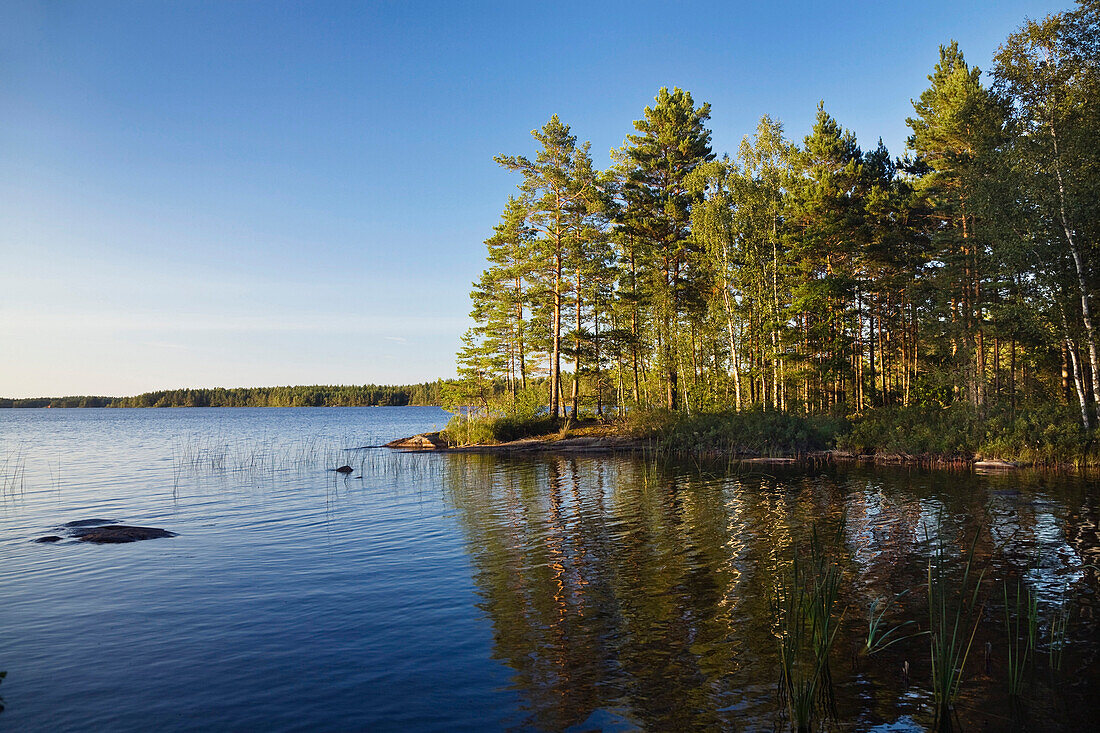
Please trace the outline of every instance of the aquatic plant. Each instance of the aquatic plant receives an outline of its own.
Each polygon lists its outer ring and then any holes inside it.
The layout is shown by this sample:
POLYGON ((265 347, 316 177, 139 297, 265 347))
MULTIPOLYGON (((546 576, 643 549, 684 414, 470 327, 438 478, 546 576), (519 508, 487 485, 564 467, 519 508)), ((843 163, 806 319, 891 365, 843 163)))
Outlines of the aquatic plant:
POLYGON ((952 581, 949 570, 950 566, 943 543, 939 543, 928 563, 927 584, 932 681, 935 708, 934 731, 951 731, 953 706, 958 694, 963 672, 981 617, 982 608, 977 601, 985 569, 974 575, 974 553, 980 530, 979 526, 966 558, 961 579, 956 583, 952 581))
POLYGON ((1010 696, 1015 697, 1019 696, 1023 686, 1024 676, 1036 645, 1038 629, 1038 600, 1034 592, 1021 582, 1017 582, 1014 597, 1010 597, 1007 579, 1003 584, 1004 600, 1004 610, 1007 639, 1007 656, 1008 690, 1010 696))
POLYGON ((901 630, 916 623, 914 620, 907 620, 898 625, 885 630, 885 617, 889 609, 903 596, 909 591, 903 591, 888 602, 883 604, 883 599, 877 598, 870 605, 868 611, 867 632, 864 646, 861 651, 866 655, 872 655, 902 641, 920 636, 928 632, 919 632, 903 636, 899 634, 901 630))
POLYGON ((1069 607, 1063 597, 1052 614, 1049 624, 1048 655, 1048 663, 1051 671, 1061 671, 1063 653, 1066 642, 1069 618, 1069 607))
POLYGON ((808 561, 804 561, 795 548, 790 579, 780 584, 775 613, 779 628, 778 647, 780 662, 780 693, 785 702, 790 720, 798 732, 811 730, 816 711, 821 708, 828 712, 833 709, 831 673, 829 666, 829 656, 844 614, 835 612, 841 575, 840 566, 827 556, 814 526, 808 561))
POLYGON ((26 477, 25 467, 27 462, 21 445, 18 449, 8 452, 0 465, 0 484, 5 494, 21 493, 25 491, 26 477))

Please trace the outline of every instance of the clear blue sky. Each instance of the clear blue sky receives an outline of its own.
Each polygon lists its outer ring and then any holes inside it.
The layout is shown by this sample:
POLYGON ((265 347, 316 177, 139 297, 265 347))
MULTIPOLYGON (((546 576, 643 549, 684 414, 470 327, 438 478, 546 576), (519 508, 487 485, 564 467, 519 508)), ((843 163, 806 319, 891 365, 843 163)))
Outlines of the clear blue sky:
POLYGON ((7 2, 0 11, 0 396, 123 394, 173 387, 421 381, 454 374, 453 356, 468 322, 468 290, 482 269, 483 244, 517 180, 492 162, 493 154, 534 152, 529 132, 557 112, 604 164, 661 86, 680 86, 711 105, 714 149, 732 153, 764 112, 780 118, 793 139, 807 134, 818 99, 869 148, 881 136, 894 154, 902 154, 911 102, 925 86, 940 44, 956 37, 970 62, 985 68, 998 44, 1023 20, 1070 7, 1071 2, 670 2, 347 2, 7 2))

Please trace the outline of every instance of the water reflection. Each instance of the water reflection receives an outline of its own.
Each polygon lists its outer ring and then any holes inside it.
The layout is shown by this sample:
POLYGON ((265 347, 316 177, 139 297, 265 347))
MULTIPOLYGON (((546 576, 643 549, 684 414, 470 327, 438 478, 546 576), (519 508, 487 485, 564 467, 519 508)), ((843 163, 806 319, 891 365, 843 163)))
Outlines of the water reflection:
POLYGON ((443 463, 443 480, 464 532, 484 612, 494 627, 494 656, 514 671, 513 684, 525 696, 522 725, 543 728, 638 726, 656 729, 783 728, 782 707, 776 699, 777 669, 774 599, 789 571, 793 547, 806 545, 812 525, 833 541, 828 550, 844 569, 840 603, 846 610, 832 662, 839 719, 862 728, 918 729, 931 725, 927 637, 906 640, 873 657, 861 656, 868 607, 877 600, 899 598, 889 613, 891 624, 911 617, 927 629, 926 569, 935 547, 960 562, 974 543, 977 562, 988 568, 983 616, 958 709, 963 724, 987 728, 1059 729, 1067 724, 1066 711, 1100 713, 1087 688, 1097 678, 1088 665, 1099 646, 1093 615, 1098 544, 1096 500, 1087 481, 1045 483, 1035 476, 983 477, 965 474, 825 468, 811 474, 792 470, 769 475, 722 466, 660 464, 631 457, 549 457, 520 460, 480 455, 453 455, 443 463), (1005 640, 999 583, 1020 577, 1038 596, 1045 619, 1066 602, 1074 609, 1063 673, 1040 675, 1046 657, 1037 653, 1030 703, 1010 714, 999 669, 1005 640))

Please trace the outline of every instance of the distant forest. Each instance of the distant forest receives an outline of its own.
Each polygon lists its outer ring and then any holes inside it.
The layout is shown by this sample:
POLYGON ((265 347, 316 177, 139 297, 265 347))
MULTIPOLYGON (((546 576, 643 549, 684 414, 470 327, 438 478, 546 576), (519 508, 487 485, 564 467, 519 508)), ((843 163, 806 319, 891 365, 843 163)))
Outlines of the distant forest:
POLYGON ((694 412, 755 408, 805 414, 858 414, 877 408, 962 405, 980 415, 1057 404, 1086 429, 1096 425, 1100 403, 1100 269, 1100 1, 1082 0, 1075 9, 1023 24, 1006 39, 983 74, 953 41, 929 53, 928 86, 914 101, 905 153, 896 157, 879 141, 865 148, 821 103, 809 133, 795 140, 778 120, 765 115, 736 151, 721 156, 711 145, 710 107, 682 89, 661 89, 604 171, 596 170, 587 145, 556 115, 534 133, 535 156, 500 155, 496 160, 520 179, 487 243, 487 267, 472 291, 474 326, 457 359, 467 404, 488 403, 503 391, 515 405, 532 390, 532 377, 546 378, 549 393, 536 396, 553 416, 622 406, 694 412))
POLYGON ((136 407, 295 407, 439 405, 447 383, 442 380, 410 385, 292 386, 161 390, 128 397, 78 396, 20 399, 0 398, 0 408, 47 408, 136 407))

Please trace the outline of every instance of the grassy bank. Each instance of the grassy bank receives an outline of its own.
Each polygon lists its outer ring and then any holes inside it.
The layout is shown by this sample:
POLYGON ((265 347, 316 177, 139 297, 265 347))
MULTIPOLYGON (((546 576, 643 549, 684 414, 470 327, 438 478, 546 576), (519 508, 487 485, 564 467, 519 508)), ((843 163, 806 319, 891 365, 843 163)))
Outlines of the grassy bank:
POLYGON ((872 409, 857 415, 804 415, 759 409, 689 414, 660 411, 633 411, 625 419, 574 422, 537 415, 510 415, 503 412, 453 418, 442 435, 452 445, 491 445, 524 438, 558 439, 571 436, 596 434, 630 436, 657 449, 677 453, 715 453, 762 456, 795 456, 817 451, 836 450, 856 455, 941 461, 999 460, 1046 465, 1100 465, 1100 454, 1095 431, 1084 431, 1073 409, 1057 405, 991 412, 983 415, 966 405, 872 409))

